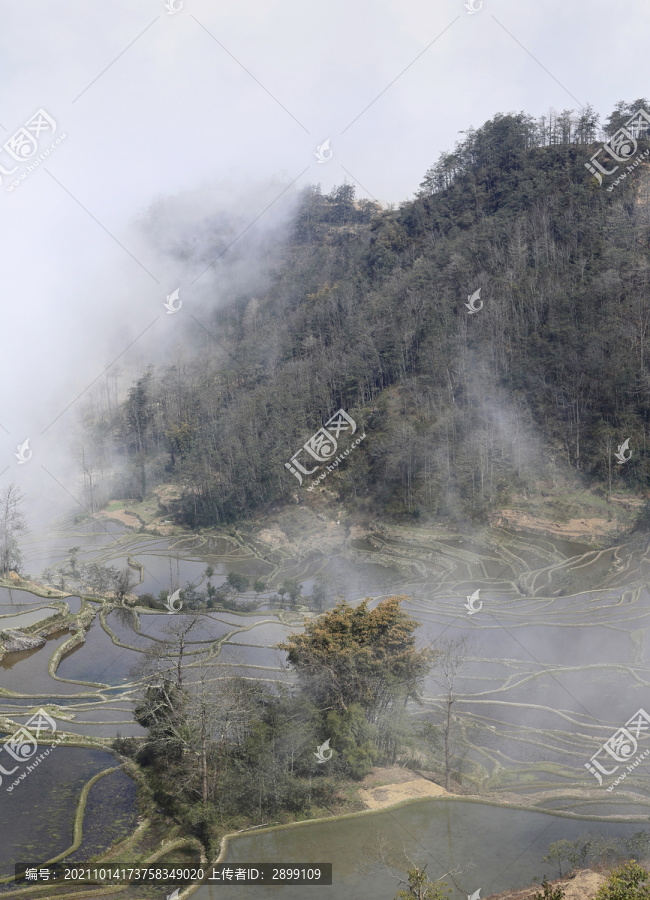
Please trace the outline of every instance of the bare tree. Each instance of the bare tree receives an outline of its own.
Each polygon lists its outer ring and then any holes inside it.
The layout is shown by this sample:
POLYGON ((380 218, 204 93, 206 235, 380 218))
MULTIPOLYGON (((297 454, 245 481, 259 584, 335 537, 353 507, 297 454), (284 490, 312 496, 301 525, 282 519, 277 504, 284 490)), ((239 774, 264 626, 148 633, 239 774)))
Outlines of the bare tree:
POLYGON ((453 719, 453 707, 458 698, 458 681, 461 674, 469 662, 469 655, 474 652, 473 642, 469 636, 464 635, 458 637, 440 640, 435 645, 436 652, 432 676, 434 682, 440 686, 442 690, 441 698, 444 714, 442 729, 443 735, 445 770, 445 789, 449 791, 451 772, 451 750, 453 719))
POLYGON ((18 544, 17 538, 27 530, 26 520, 20 508, 25 498, 14 482, 0 491, 0 565, 2 569, 3 577, 7 577, 10 570, 18 568, 23 560, 18 544))
POLYGON ((197 661, 187 664, 187 647, 192 629, 200 620, 199 616, 180 616, 167 629, 168 639, 146 653, 134 674, 144 675, 145 691, 136 711, 137 720, 149 730, 148 742, 155 752, 175 774, 170 783, 178 796, 195 795, 205 809, 214 798, 220 777, 220 754, 224 747, 240 744, 248 736, 252 719, 257 707, 252 688, 241 678, 228 676, 226 666, 212 659, 203 651, 197 661))
POLYGON ((95 500, 93 479, 94 471, 94 467, 92 461, 86 457, 86 452, 85 447, 82 447, 82 456, 81 463, 84 482, 84 490, 90 509, 92 515, 95 511, 95 500))
POLYGON ((131 674, 135 676, 143 676, 146 683, 150 685, 158 683, 163 679, 173 680, 177 689, 182 691, 184 686, 183 679, 183 669, 192 631, 201 621, 201 616, 197 614, 189 615, 181 614, 174 617, 166 626, 163 640, 158 641, 144 652, 142 662, 133 669, 131 674))
MULTIPOLYGON (((201 671, 198 691, 193 691, 184 683, 189 641, 192 631, 201 619, 198 615, 182 615, 167 624, 164 638, 146 650, 140 662, 131 672, 132 676, 141 678, 144 689, 141 701, 136 710, 136 719, 149 730, 148 744, 170 767, 185 757, 201 760, 200 795, 203 803, 207 802, 207 697, 205 689, 206 675, 201 671)), ((179 796, 196 776, 195 766, 180 766, 176 785, 179 796)))

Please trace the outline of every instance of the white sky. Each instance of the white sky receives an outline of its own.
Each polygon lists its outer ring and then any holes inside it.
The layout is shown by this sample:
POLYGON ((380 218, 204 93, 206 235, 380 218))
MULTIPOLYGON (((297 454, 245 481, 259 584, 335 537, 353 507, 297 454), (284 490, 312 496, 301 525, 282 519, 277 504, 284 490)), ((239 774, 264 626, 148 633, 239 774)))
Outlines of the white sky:
MULTIPOLYGON (((251 223, 285 186, 320 182, 325 191, 347 179, 357 181, 357 194, 396 203, 413 196, 427 168, 471 126, 477 127, 496 113, 524 110, 534 116, 591 102, 604 117, 619 99, 631 100, 650 93, 642 74, 650 29, 650 4, 645 0, 614 5, 603 2, 484 0, 479 11, 470 15, 461 0, 386 0, 299 2, 295 0, 239 0, 225 5, 204 0, 182 0, 182 10, 169 15, 162 0, 0 0, 0 145, 10 138, 39 108, 44 108, 68 137, 11 193, 6 175, 0 188, 0 231, 3 289, 0 365, 0 473, 0 485, 13 478, 29 493, 41 490, 42 464, 72 478, 53 447, 66 447, 66 436, 74 427, 74 404, 42 438, 41 432, 155 317, 148 336, 166 346, 165 334, 181 316, 165 316, 163 298, 182 283, 186 313, 192 303, 192 272, 180 272, 135 237, 133 225, 157 199, 168 204, 167 234, 181 195, 188 194, 199 218, 223 203, 251 223), (20 467, 12 453, 28 435, 35 456, 20 467), (319 165, 314 150, 329 137, 333 156, 319 165)), ((273 227, 273 211, 263 214, 250 232, 273 227)), ((218 278, 207 276, 202 289, 218 291, 218 278)), ((138 341, 123 360, 134 364, 138 341)), ((191 231, 192 213, 178 216, 191 231)), ((3 149, 0 166, 13 163, 3 149)))

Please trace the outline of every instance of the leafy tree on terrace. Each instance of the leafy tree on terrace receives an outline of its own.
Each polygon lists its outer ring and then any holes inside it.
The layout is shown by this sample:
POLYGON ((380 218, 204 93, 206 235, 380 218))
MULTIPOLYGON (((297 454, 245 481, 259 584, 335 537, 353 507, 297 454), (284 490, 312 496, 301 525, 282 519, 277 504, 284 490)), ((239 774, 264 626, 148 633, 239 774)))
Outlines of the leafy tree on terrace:
POLYGON ((292 607, 294 609, 301 594, 301 584, 297 578, 287 578, 284 582, 281 588, 281 593, 284 594, 284 592, 288 593, 292 607))
POLYGON ((345 713, 353 703, 361 704, 370 721, 399 700, 406 704, 409 698, 418 699, 420 682, 430 667, 431 653, 428 649, 416 650, 414 632, 419 624, 400 608, 404 597, 394 596, 380 602, 375 609, 368 609, 369 598, 353 608, 344 600, 316 620, 307 622, 304 633, 291 635, 277 647, 288 652, 288 663, 296 670, 302 691, 323 711, 330 710, 345 713))
POLYGON ((580 858, 578 841, 570 841, 564 839, 551 843, 549 846, 547 855, 543 857, 543 861, 556 864, 558 866, 559 876, 562 877, 562 861, 566 859, 571 869, 576 867, 580 858))
POLYGON ((316 611, 321 612, 325 603, 327 597, 327 593, 325 585, 322 580, 316 580, 312 588, 311 603, 316 611))
POLYGON ((123 603, 126 596, 138 582, 128 564, 124 569, 118 572, 114 579, 113 588, 115 595, 119 602, 123 603))
POLYGON ((103 566, 97 563, 90 563, 81 566, 79 570, 82 583, 88 586, 91 591, 96 594, 103 594, 113 589, 121 574, 117 568, 109 566, 103 566))
POLYGON ((240 574, 230 572, 227 577, 227 584, 230 589, 237 593, 245 592, 249 586, 249 580, 247 576, 240 574))

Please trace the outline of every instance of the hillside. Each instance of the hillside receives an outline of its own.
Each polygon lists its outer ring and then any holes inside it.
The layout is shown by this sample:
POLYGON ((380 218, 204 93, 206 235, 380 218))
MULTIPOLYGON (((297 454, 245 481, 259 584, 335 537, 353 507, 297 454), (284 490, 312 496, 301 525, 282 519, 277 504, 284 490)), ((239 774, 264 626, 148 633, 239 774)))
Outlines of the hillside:
MULTIPOLYGON (((257 297, 233 294, 210 311, 209 334, 194 335, 190 362, 143 373, 118 408, 94 408, 86 422, 93 465, 105 475, 91 485, 93 508, 112 498, 144 498, 155 484, 175 484, 179 499, 169 507, 175 520, 193 527, 233 522, 293 503, 315 503, 317 493, 353 505, 361 514, 485 523, 491 513, 556 494, 554 520, 565 523, 584 514, 581 503, 588 491, 606 522, 611 493, 645 492, 650 470, 645 448, 650 399, 646 344, 649 325, 650 170, 644 163, 612 192, 601 189, 584 164, 598 148, 593 120, 583 116, 567 127, 561 116, 545 130, 523 114, 494 117, 427 171, 418 197, 386 211, 370 201, 355 201, 353 186, 345 185, 324 196, 317 187, 305 191, 283 246, 267 264, 267 287, 257 297), (352 417, 363 440, 323 485, 309 492, 284 465, 339 408, 352 417), (631 455, 628 463, 618 466, 612 454, 627 438, 631 455), (475 315, 467 307, 468 297, 480 290, 481 306, 475 315)), ((619 104, 607 123, 610 134, 634 105, 619 104)))

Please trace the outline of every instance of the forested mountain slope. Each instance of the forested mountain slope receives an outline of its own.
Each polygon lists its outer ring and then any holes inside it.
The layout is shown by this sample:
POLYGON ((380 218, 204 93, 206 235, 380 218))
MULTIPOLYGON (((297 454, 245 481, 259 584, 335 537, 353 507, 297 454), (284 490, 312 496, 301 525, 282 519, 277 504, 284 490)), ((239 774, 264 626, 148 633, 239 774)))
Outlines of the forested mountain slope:
MULTIPOLYGON (((291 232, 273 266, 268 289, 255 299, 244 293, 227 306, 216 304, 206 324, 219 343, 204 335, 194 348, 191 365, 151 369, 140 377, 119 409, 86 422, 95 444, 110 445, 119 474, 103 486, 104 497, 135 497, 157 482, 176 482, 181 492, 180 510, 188 525, 216 524, 263 512, 269 505, 313 498, 284 465, 340 407, 353 417, 366 438, 323 485, 358 506, 396 516, 468 516, 478 520, 545 473, 571 468, 583 474, 586 483, 644 488, 650 473, 645 447, 650 401, 647 342, 650 323, 650 170, 644 162, 610 192, 584 166, 599 146, 592 110, 581 115, 538 124, 524 114, 494 117, 431 167, 416 198, 392 210, 354 199, 354 187, 345 184, 325 197, 317 187, 304 190, 291 232), (628 437, 632 456, 624 466, 617 465, 612 452, 628 437), (466 309, 467 299, 480 288, 483 305, 476 314, 466 309)), ((618 105, 606 125, 611 135, 628 114, 648 102, 618 105)), ((639 137, 639 152, 650 146, 639 137)))

